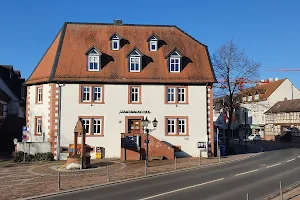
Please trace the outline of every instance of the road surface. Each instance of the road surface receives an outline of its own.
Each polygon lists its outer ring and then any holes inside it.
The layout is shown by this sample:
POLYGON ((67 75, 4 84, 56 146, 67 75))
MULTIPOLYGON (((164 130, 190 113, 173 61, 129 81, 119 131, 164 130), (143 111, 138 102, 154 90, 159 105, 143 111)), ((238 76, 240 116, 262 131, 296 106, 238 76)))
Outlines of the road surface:
POLYGON ((266 195, 278 191, 279 187, 279 181, 282 181, 283 187, 286 187, 300 181, 300 155, 299 148, 292 148, 273 150, 269 147, 265 147, 267 151, 258 156, 245 160, 233 163, 224 164, 216 166, 159 176, 150 178, 107 186, 76 192, 53 196, 44 199, 51 200, 61 200, 65 199, 80 200, 106 200, 110 199, 115 200, 129 200, 139 199, 143 200, 154 199, 186 200, 190 199, 205 200, 240 200, 245 199, 248 192, 251 200, 256 199, 260 199, 266 195))

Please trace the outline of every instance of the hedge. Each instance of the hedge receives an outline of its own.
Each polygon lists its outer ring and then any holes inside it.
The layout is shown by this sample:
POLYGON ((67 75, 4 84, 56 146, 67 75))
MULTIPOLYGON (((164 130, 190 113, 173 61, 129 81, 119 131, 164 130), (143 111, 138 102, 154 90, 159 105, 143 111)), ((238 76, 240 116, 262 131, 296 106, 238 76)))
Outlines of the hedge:
MULTIPOLYGON (((46 152, 48 153, 38 153, 34 155, 26 153, 25 154, 25 158, 27 162, 44 161, 53 161, 54 159, 54 157, 52 153, 50 152, 46 152)), ((22 162, 24 158, 24 153, 23 151, 19 151, 17 152, 13 152, 12 155, 15 162, 22 162)))

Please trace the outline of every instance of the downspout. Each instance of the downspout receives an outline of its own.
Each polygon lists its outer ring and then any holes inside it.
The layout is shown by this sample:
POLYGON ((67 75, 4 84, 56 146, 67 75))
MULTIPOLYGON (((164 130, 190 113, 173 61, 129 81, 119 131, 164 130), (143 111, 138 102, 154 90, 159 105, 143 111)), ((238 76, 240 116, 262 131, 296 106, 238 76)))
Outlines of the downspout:
POLYGON ((59 88, 59 92, 58 107, 58 124, 57 139, 57 148, 56 150, 57 160, 60 160, 60 141, 61 125, 61 98, 62 86, 64 86, 58 83, 59 88))

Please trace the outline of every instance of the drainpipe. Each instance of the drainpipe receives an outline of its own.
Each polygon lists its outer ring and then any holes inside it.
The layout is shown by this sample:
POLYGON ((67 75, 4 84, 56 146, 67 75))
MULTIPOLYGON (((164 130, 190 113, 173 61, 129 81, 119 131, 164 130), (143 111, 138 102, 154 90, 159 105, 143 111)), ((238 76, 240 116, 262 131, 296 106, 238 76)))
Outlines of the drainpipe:
POLYGON ((57 148, 56 150, 57 160, 60 160, 60 141, 61 125, 61 98, 62 86, 64 86, 64 83, 63 85, 58 83, 59 88, 59 92, 58 107, 58 124, 57 139, 57 148))

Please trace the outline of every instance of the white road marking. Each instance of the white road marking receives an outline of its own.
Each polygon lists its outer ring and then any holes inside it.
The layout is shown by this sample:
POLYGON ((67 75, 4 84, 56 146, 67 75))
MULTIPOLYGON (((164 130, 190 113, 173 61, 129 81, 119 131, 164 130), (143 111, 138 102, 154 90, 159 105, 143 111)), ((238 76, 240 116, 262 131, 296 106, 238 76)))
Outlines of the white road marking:
POLYGON ((289 160, 285 162, 287 162, 287 163, 295 160, 296 158, 292 159, 289 160))
POLYGON ((207 182, 203 182, 205 183, 198 184, 191 186, 186 187, 171 191, 155 195, 147 197, 146 197, 140 200, 146 200, 155 198, 169 194, 177 192, 188 189, 201 186, 204 185, 212 183, 223 180, 225 178, 221 178, 219 179, 214 180, 207 182))
POLYGON ((238 174, 234 175, 237 176, 238 176, 250 173, 258 171, 258 169, 254 169, 256 170, 253 170, 245 172, 238 174))
POLYGON ((269 168, 280 165, 281 164, 283 163, 278 163, 276 164, 265 167, 268 168, 269 168))
POLYGON ((297 157, 300 158, 300 155, 297 157))

